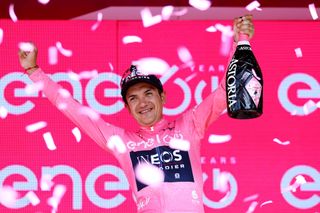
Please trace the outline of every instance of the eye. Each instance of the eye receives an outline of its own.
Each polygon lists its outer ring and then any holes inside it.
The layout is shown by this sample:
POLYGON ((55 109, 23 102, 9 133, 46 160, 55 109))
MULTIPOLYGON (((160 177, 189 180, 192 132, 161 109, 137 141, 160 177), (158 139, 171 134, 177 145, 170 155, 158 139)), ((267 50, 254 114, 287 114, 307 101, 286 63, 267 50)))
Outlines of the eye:
POLYGON ((131 96, 128 98, 128 102, 133 102, 136 98, 137 97, 131 96))

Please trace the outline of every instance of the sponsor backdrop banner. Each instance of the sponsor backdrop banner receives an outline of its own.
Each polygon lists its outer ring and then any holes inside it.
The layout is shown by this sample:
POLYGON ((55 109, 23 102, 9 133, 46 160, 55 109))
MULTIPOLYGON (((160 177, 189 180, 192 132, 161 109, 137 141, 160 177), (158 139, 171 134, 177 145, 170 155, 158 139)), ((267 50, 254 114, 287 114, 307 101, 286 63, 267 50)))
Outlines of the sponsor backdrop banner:
MULTIPOLYGON (((132 61, 154 60, 154 68, 179 68, 161 76, 167 96, 164 112, 169 121, 202 101, 220 82, 228 63, 231 41, 220 29, 228 29, 233 21, 167 21, 145 28, 140 21, 102 21, 96 29, 92 27, 96 21, 19 21, 1 20, 0 27, 3 33, 0 39, 0 105, 1 109, 0 130, 0 143, 1 149, 0 162, 1 212, 51 212, 56 200, 58 212, 134 212, 135 206, 126 177, 116 160, 83 134, 39 92, 30 93, 30 80, 20 67, 17 54, 19 41, 34 41, 39 48, 38 63, 53 79, 61 84, 81 103, 99 112, 105 121, 133 130, 138 126, 126 110, 120 96, 119 84, 122 73, 128 68, 132 61), (18 193, 16 203, 11 207, 5 201, 11 188, 18 193), (32 132, 27 125, 41 122, 42 128, 32 132), (49 174, 53 177, 51 188, 45 175, 49 174), (135 36, 136 42, 128 42, 128 36, 135 36), (32 195, 36 195, 40 202, 33 203, 32 195), (51 144, 45 142, 51 137, 51 144)), ((255 21, 255 35, 251 43, 255 55, 263 71, 264 83, 264 114, 260 118, 248 120, 235 120, 224 114, 211 126, 202 142, 201 150, 204 184, 204 200, 206 212, 316 212, 320 210, 320 179, 319 140, 320 100, 320 41, 316 35, 320 34, 319 21, 255 21)))

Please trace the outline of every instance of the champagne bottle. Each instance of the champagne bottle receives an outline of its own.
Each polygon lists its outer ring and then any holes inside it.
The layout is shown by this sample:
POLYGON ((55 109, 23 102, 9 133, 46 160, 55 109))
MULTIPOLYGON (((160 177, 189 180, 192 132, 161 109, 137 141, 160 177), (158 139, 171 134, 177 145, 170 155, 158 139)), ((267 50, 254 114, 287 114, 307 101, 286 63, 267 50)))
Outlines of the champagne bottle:
POLYGON ((262 73, 257 61, 252 51, 250 44, 248 40, 248 35, 240 33, 238 42, 236 50, 228 67, 226 79, 227 108, 229 117, 240 119, 246 119, 259 117, 262 113, 263 97, 263 82, 262 73))

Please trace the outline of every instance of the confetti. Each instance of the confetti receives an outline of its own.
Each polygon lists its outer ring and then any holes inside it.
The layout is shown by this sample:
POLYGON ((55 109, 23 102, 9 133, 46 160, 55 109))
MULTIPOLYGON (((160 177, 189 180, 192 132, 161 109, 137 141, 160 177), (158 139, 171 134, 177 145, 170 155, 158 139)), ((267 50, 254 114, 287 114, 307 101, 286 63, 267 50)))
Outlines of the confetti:
POLYGON ((217 32, 217 29, 213 26, 211 26, 205 29, 207 30, 205 31, 210 32, 217 32))
POLYGON ((172 138, 169 143, 169 147, 173 148, 171 149, 176 149, 184 151, 189 151, 190 149, 190 142, 186 140, 174 138, 172 138))
POLYGON ((56 147, 54 141, 50 132, 47 132, 43 134, 43 137, 47 146, 48 149, 52 151, 56 149, 56 147))
POLYGON ((1 106, 0 107, 0 116, 3 120, 4 119, 7 117, 8 113, 8 111, 5 107, 1 106))
POLYGON ((180 59, 182 62, 187 63, 190 61, 192 61, 192 56, 189 50, 185 47, 179 47, 177 51, 178 51, 178 55, 180 59))
POLYGON ((192 74, 186 78, 185 79, 186 82, 188 82, 197 76, 197 73, 194 73, 192 74))
POLYGON ((48 61, 50 65, 54 65, 58 63, 58 49, 54 46, 52 46, 48 48, 48 61))
POLYGON ((295 178, 295 182, 291 185, 286 188, 281 190, 283 194, 284 193, 288 191, 290 191, 295 192, 297 188, 301 186, 303 184, 307 183, 307 182, 304 177, 305 176, 299 175, 298 174, 295 178))
POLYGON ((193 7, 202 11, 204 11, 210 8, 211 4, 211 1, 207 0, 189 0, 189 4, 193 7))
POLYGON ((140 37, 136 36, 127 36, 123 37, 122 41, 124 44, 135 43, 141 43, 142 41, 142 39, 140 37))
POLYGON ((5 206, 9 208, 12 208, 14 205, 19 196, 19 194, 10 186, 4 186, 0 187, 0 203, 5 206))
POLYGON ((76 127, 72 129, 72 132, 75 137, 77 142, 80 142, 81 138, 81 133, 78 127, 76 127))
POLYGON ((72 51, 70 50, 66 50, 68 49, 63 48, 62 44, 59 40, 57 43, 56 41, 56 46, 60 53, 65 56, 67 57, 71 57, 72 55, 72 51))
POLYGON ((184 8, 179 11, 177 11, 173 12, 173 15, 176 16, 181 16, 185 15, 188 11, 188 9, 186 8, 184 8))
POLYGON ((107 143, 107 147, 111 150, 116 151, 119 153, 125 153, 126 151, 126 147, 123 141, 120 136, 116 135, 112 135, 109 139, 107 143))
POLYGON ((229 191, 229 180, 230 174, 227 172, 221 172, 218 177, 218 189, 220 192, 225 193, 229 191))
POLYGON ((225 143, 231 140, 232 136, 231 138, 231 135, 221 135, 211 134, 208 139, 209 143, 216 144, 225 143))
POLYGON ((138 66, 139 71, 140 71, 145 74, 149 74, 162 75, 166 73, 170 68, 169 64, 165 61, 162 59, 154 57, 144 57, 146 58, 142 58, 136 61, 133 61, 132 64, 134 64, 138 66))
POLYGON ((100 117, 100 115, 92 109, 89 107, 83 106, 85 107, 81 107, 81 109, 79 111, 80 115, 81 114, 87 115, 90 119, 94 120, 98 120, 100 117))
POLYGON ((162 9, 161 16, 162 14, 162 19, 165 20, 169 20, 172 14, 173 14, 174 8, 174 7, 170 5, 168 6, 164 6, 162 9))
POLYGON ((258 194, 254 194, 254 195, 249 196, 243 199, 243 202, 247 202, 250 201, 255 200, 260 196, 258 194))
POLYGON ((0 28, 0 46, 3 41, 3 37, 4 33, 2 28, 0 28))
POLYGON ((43 174, 40 179, 40 187, 42 191, 50 191, 52 187, 54 184, 54 182, 52 182, 52 176, 48 174, 43 174))
POLYGON ((259 8, 260 7, 260 3, 257 1, 252 1, 251 3, 246 6, 246 9, 249 11, 257 10, 260 11, 263 9, 259 8))
POLYGON ((58 90, 58 92, 62 97, 67 98, 71 96, 71 95, 68 90, 61 88, 58 90))
POLYGON ((260 207, 264 207, 262 206, 273 203, 273 201, 271 200, 267 201, 266 201, 261 204, 260 207))
POLYGON ((32 84, 27 84, 25 88, 24 89, 25 93, 29 95, 37 93, 43 89, 44 88, 44 84, 43 81, 38 81, 40 82, 36 82, 32 84))
POLYGON ((302 52, 301 48, 295 48, 295 53, 297 58, 303 57, 302 56, 302 52))
POLYGON ((250 213, 254 212, 255 208, 257 207, 258 203, 257 201, 253 201, 250 205, 246 213, 250 213))
POLYGON ((311 100, 307 101, 303 106, 303 110, 305 115, 311 114, 309 113, 312 111, 317 107, 315 102, 311 100))
POLYGON ((38 0, 38 2, 44 5, 48 4, 50 1, 51 0, 38 0))
POLYGON ((159 168, 151 164, 147 163, 140 163, 136 166, 135 170, 136 178, 141 182, 146 185, 153 186, 157 186, 163 182, 164 180, 164 175, 163 171, 159 168))
POLYGON ((112 70, 113 72, 114 68, 111 62, 108 63, 108 64, 110 68, 111 72, 112 70))
POLYGON ((38 197, 33 191, 29 191, 26 195, 26 196, 32 205, 35 206, 39 204, 40 203, 40 199, 38 197))
POLYGON ((278 139, 279 138, 274 138, 273 141, 281 145, 289 145, 290 143, 290 141, 285 141, 283 142, 278 139))
POLYGON ((140 13, 142 20, 144 28, 145 27, 149 27, 156 24, 160 23, 162 20, 162 16, 160 15, 153 16, 149 8, 145 8, 141 10, 140 13))
POLYGON ((318 16, 315 5, 314 3, 310 4, 309 5, 309 10, 311 15, 313 19, 314 20, 318 19, 318 16))
POLYGON ((47 201, 48 205, 52 206, 53 210, 56 211, 57 211, 58 207, 59 203, 60 205, 61 200, 64 195, 66 191, 66 187, 65 186, 60 184, 61 185, 56 185, 53 191, 53 196, 48 199, 47 201))
POLYGON ((30 52, 34 51, 34 45, 32 43, 28 42, 20 42, 18 45, 18 47, 19 49, 24 51, 26 52, 30 52))
POLYGON ((27 125, 25 129, 26 129, 26 131, 31 133, 39 130, 47 126, 47 123, 43 121, 39 121, 39 122, 32 124, 27 125))
POLYGON ((92 24, 91 31, 95 31, 99 26, 103 18, 103 15, 100 11, 97 15, 97 20, 95 24, 93 26, 92 24))
POLYGON ((18 19, 14 11, 14 4, 10 4, 9 7, 9 15, 11 19, 13 22, 17 22, 18 20, 18 19))

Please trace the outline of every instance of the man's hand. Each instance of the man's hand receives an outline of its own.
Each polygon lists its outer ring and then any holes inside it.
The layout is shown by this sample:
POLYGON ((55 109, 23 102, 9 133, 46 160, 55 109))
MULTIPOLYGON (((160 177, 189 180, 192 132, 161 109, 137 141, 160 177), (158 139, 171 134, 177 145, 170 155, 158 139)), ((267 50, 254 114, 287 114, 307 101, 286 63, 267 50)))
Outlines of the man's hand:
POLYGON ((254 33, 254 26, 252 21, 253 17, 252 15, 244 15, 246 16, 239 17, 234 19, 233 25, 234 35, 234 41, 237 42, 239 41, 239 36, 240 32, 248 35, 249 40, 253 37, 254 33))
POLYGON ((38 50, 36 46, 32 43, 28 42, 29 43, 23 43, 20 47, 18 55, 19 55, 19 60, 20 64, 24 70, 25 69, 28 73, 29 75, 35 71, 38 67, 37 66, 37 56, 38 50))

